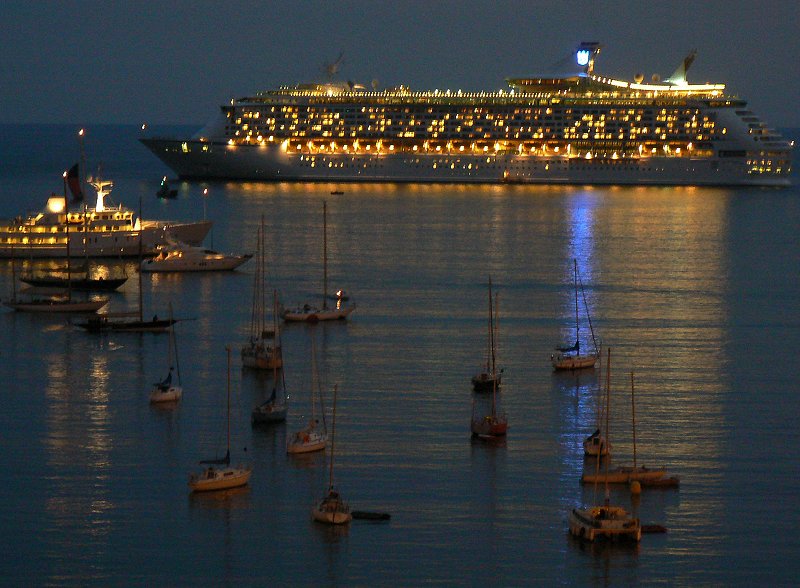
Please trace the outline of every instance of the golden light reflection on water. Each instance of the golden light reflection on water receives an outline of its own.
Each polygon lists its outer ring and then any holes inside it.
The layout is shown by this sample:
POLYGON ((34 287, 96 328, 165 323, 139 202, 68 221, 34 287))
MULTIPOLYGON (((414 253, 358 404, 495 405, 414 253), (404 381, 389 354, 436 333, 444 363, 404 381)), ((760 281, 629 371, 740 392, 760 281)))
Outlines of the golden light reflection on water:
MULTIPOLYGON (((251 249, 261 210, 267 218, 271 279, 292 301, 318 291, 321 280, 321 200, 328 200, 332 274, 345 282, 359 307, 348 323, 318 326, 321 377, 329 384, 338 381, 336 483, 353 507, 393 513, 385 526, 353 525, 344 537, 331 537, 310 522, 309 509, 327 485, 326 452, 304 461, 285 456, 285 434, 307 413, 310 327, 303 325, 284 328, 291 424, 273 429, 251 429, 248 410, 269 393, 271 376, 253 376, 234 364, 234 461, 246 443, 255 468, 249 489, 232 497, 187 497, 186 476, 200 458, 224 453, 224 345, 243 343, 249 328, 253 274, 248 268, 223 276, 145 278, 145 308, 162 315, 171 299, 179 315, 178 339, 190 391, 173 413, 149 409, 146 388, 164 370, 165 339, 155 336, 94 338, 51 325, 40 343, 24 319, 9 320, 9 338, 29 341, 24 361, 46 366, 42 471, 48 472, 45 531, 75 538, 76 550, 100 544, 93 561, 103 571, 113 564, 103 550, 130 528, 134 534, 151 532, 166 519, 157 549, 182 542, 199 557, 173 564, 198 581, 211 569, 223 581, 278 563, 338 582, 369 583, 369 570, 351 555, 358 549, 392 567, 386 577, 444 582, 448 563, 461 574, 455 580, 486 579, 488 570, 510 585, 536 576, 546 583, 619 583, 692 578, 712 558, 721 568, 723 542, 733 543, 722 524, 738 492, 730 489, 732 421, 731 375, 730 326, 730 196, 725 190, 500 186, 335 185, 344 195, 330 195, 333 185, 229 184, 212 189, 208 208, 217 214, 214 237, 217 250, 251 249), (645 538, 637 550, 585 546, 568 539, 565 520, 570 506, 599 499, 577 479, 592 462, 583 458, 581 440, 595 429, 601 371, 554 376, 548 363, 553 346, 575 336, 571 259, 577 258, 594 326, 604 345, 612 346, 612 464, 632 462, 629 371, 636 373, 637 457, 640 464, 664 466, 683 479, 680 490, 646 490, 635 504, 626 488, 611 489, 611 499, 635 510, 645 522, 668 525, 668 535, 645 538), (486 359, 486 281, 490 273, 499 295, 499 358, 505 374, 501 402, 509 417, 509 436, 503 447, 470 442, 471 375, 486 359), (209 564, 199 573, 193 566, 201 557, 209 564), (131 475, 130 469, 146 470, 152 477, 131 475)), ((135 287, 114 298, 116 307, 135 307, 135 287)), ((46 549, 68 551, 69 547, 50 541, 46 549)), ((589 336, 584 316, 581 336, 589 336)))
MULTIPOLYGON (((726 299, 729 260, 726 256, 728 197, 724 190, 638 188, 630 190, 616 189, 604 193, 600 203, 579 193, 582 202, 567 221, 570 240, 564 257, 576 256, 595 330, 605 345, 613 347, 611 422, 612 465, 633 463, 630 371, 636 372, 636 452, 638 465, 666 466, 670 475, 678 475, 689 485, 702 479, 705 484, 719 483, 718 468, 727 434, 722 398, 729 386, 724 348, 728 315, 726 299)), ((574 376, 574 389, 570 389, 570 377, 553 376, 553 394, 575 394, 574 412, 564 420, 563 469, 577 477, 583 469, 596 467, 596 460, 576 461, 582 439, 595 429, 597 402, 601 384, 585 384, 584 376, 574 376)), ((722 505, 691 494, 689 499, 683 491, 680 510, 666 505, 657 506, 647 494, 641 500, 650 516, 669 517, 677 525, 695 526, 687 512, 703 512, 704 518, 722 516, 722 505)), ((561 290, 562 341, 569 341, 569 316, 574 321, 574 295, 567 287, 571 277, 566 267, 561 290)), ((582 349, 591 345, 587 317, 582 316, 582 349)), ((595 488, 582 488, 583 501, 597 501, 595 488)))

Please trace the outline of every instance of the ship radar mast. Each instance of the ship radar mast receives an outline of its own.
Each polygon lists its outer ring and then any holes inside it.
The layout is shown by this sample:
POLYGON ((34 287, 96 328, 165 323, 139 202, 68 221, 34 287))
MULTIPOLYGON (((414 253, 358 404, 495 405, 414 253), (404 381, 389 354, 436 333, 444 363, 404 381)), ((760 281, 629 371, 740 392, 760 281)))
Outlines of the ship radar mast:
POLYGON ((592 74, 594 66, 594 57, 600 53, 601 45, 599 42, 582 42, 575 52, 575 58, 578 65, 584 68, 584 72, 587 74, 592 74))

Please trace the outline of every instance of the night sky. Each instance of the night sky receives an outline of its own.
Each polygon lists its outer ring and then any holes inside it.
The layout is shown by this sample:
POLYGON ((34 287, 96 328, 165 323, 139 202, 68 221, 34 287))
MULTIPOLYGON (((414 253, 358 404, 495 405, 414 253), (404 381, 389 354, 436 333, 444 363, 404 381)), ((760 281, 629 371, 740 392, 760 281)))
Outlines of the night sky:
POLYGON ((548 71, 583 41, 600 41, 604 46, 595 66, 598 72, 630 80, 637 73, 668 77, 691 49, 699 50, 688 81, 726 83, 730 93, 745 98, 755 112, 772 127, 800 127, 800 3, 796 0, 747 0, 656 2, 633 0, 614 2, 405 1, 297 2, 174 0, 169 2, 5 0, 0 5, 0 105, 0 123, 100 123, 205 124, 222 102, 281 85, 324 80, 323 64, 344 55, 338 78, 370 85, 376 79, 381 87, 403 84, 413 89, 494 90, 506 88, 505 78, 548 71))

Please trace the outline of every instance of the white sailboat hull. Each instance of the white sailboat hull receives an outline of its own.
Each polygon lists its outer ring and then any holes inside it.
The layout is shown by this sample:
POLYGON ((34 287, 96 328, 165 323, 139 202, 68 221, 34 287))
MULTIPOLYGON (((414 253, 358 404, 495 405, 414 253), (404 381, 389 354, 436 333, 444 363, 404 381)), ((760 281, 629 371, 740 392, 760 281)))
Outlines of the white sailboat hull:
POLYGON ((306 453, 324 450, 327 444, 328 435, 313 431, 304 430, 296 433, 287 443, 287 453, 292 454, 297 454, 306 453))
POLYGON ((211 467, 207 468, 200 474, 191 475, 189 482, 189 486, 193 492, 200 492, 230 489, 246 485, 250 478, 252 472, 251 468, 240 467, 227 467, 219 469, 211 467))
POLYGON ((150 403, 154 403, 176 402, 180 400, 182 396, 182 386, 169 386, 166 390, 159 386, 155 386, 150 393, 150 403))
POLYGON ((302 308, 286 310, 283 314, 283 319, 288 322, 313 322, 337 320, 341 320, 346 319, 355 307, 348 307, 337 309, 319 309, 302 307, 302 308))
POLYGON ((605 440, 602 436, 598 438, 591 438, 583 441, 584 454, 587 456, 605 456, 609 454, 609 447, 605 440))
POLYGON ((344 524, 349 523, 352 519, 352 514, 348 505, 338 498, 332 498, 329 495, 320 501, 312 510, 312 516, 315 521, 327 524, 344 524))
POLYGON ((637 518, 630 517, 626 511, 620 507, 610 506, 596 506, 584 509, 574 508, 569 515, 569 528, 570 534, 581 539, 592 541, 600 539, 627 539, 639 542, 641 538, 641 525, 637 518))

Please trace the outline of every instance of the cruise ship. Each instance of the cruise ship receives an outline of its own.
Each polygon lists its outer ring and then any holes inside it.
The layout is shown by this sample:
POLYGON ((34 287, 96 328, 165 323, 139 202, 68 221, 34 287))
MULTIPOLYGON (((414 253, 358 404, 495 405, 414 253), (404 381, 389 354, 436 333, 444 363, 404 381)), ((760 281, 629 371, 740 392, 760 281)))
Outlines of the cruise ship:
POLYGON ((140 255, 154 255, 158 246, 176 240, 197 245, 204 240, 211 227, 211 221, 180 223, 170 221, 144 220, 136 217, 133 211, 120 204, 111 206, 104 201, 113 188, 113 181, 97 179, 92 181, 91 186, 96 190, 97 198, 94 206, 81 206, 76 210, 70 210, 66 193, 51 195, 42 211, 31 215, 0 221, 0 258, 64 258, 68 256, 83 257, 130 257, 140 255))
POLYGON ((561 72, 545 76, 507 79, 508 89, 495 92, 413 91, 404 86, 380 91, 351 83, 333 82, 297 85, 262 92, 224 104, 215 119, 190 138, 142 137, 141 141, 181 178, 283 181, 454 182, 572 184, 701 185, 789 186, 793 145, 759 119, 740 98, 727 94, 724 84, 690 84, 685 76, 695 56, 693 51, 666 80, 636 74, 631 82, 597 74, 594 63, 602 48, 598 42, 581 43, 561 72))

